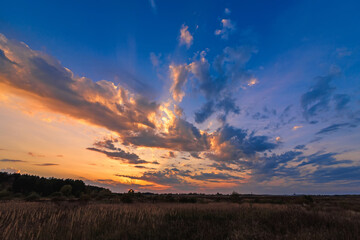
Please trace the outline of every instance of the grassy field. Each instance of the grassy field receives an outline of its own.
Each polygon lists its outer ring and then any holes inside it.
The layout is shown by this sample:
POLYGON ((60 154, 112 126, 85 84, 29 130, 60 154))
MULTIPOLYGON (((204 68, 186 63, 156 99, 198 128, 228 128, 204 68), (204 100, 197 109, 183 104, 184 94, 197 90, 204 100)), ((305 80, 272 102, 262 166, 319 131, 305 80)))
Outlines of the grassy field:
POLYGON ((0 239, 45 239, 148 239, 302 239, 360 239, 360 204, 358 198, 324 198, 315 199, 311 204, 301 204, 254 203, 248 202, 236 203, 224 202, 202 203, 138 203, 128 204, 120 203, 116 204, 96 202, 83 203, 66 201, 61 203, 43 202, 5 201, 0 203, 0 239))

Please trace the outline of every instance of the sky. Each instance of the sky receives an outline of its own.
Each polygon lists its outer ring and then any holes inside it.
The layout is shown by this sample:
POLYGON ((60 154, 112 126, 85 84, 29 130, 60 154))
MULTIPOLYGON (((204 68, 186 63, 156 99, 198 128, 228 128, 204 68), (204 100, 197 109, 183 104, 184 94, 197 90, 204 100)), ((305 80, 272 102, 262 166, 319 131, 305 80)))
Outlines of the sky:
POLYGON ((0 171, 15 172, 51 177, 82 179, 88 184, 106 187, 116 192, 124 192, 131 188, 141 192, 175 193, 190 192, 214 193, 301 194, 360 194, 360 28, 359 1, 183 1, 137 0, 130 1, 4 1, 0 10, 0 171))

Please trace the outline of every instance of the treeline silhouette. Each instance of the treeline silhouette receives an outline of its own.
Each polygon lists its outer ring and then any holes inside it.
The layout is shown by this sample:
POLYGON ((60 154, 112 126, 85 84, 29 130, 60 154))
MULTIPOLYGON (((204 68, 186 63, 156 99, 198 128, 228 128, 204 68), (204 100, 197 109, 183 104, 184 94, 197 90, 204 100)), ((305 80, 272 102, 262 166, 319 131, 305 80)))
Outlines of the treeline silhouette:
POLYGON ((34 198, 34 199, 42 197, 64 198, 89 198, 92 196, 101 194, 103 195, 107 194, 111 194, 110 190, 100 187, 95 186, 87 185, 81 180, 65 179, 52 178, 48 178, 25 174, 21 174, 15 173, 11 174, 6 172, 0 172, 0 198, 19 197, 28 197, 29 199, 34 198))

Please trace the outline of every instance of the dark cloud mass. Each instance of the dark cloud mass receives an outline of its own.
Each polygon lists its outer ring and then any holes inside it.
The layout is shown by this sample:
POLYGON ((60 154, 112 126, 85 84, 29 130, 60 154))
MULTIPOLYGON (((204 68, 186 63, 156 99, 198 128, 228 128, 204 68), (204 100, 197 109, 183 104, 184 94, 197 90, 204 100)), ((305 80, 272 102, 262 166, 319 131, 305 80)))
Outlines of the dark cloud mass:
POLYGON ((304 93, 301 97, 301 104, 303 111, 304 117, 307 119, 318 114, 319 112, 328 110, 330 99, 331 101, 331 96, 335 88, 330 85, 330 84, 334 77, 334 75, 327 75, 329 76, 319 77, 316 78, 316 83, 310 88, 308 92, 304 93))
POLYGON ((95 142, 93 146, 99 147, 97 148, 92 147, 86 148, 89 150, 102 153, 104 154, 111 159, 120 160, 126 163, 131 164, 141 164, 148 163, 150 162, 140 159, 140 157, 134 153, 130 153, 125 151, 120 148, 115 147, 113 143, 113 141, 117 142, 117 140, 113 140, 107 139, 107 140, 95 142))

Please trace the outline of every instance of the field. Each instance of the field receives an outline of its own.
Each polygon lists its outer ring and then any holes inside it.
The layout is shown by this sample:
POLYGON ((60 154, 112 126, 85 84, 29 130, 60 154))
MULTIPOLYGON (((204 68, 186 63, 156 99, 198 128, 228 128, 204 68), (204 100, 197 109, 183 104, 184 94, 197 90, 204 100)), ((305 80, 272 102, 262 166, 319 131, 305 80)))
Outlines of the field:
POLYGON ((135 202, 130 204, 122 203, 112 203, 104 201, 92 201, 88 202, 70 201, 55 202, 49 201, 31 202, 12 200, 0 202, 0 239, 45 239, 152 239, 360 239, 360 197, 337 196, 323 197, 312 197, 311 201, 301 202, 302 197, 281 197, 282 202, 276 197, 252 197, 238 202, 222 201, 211 201, 199 203, 135 202))

